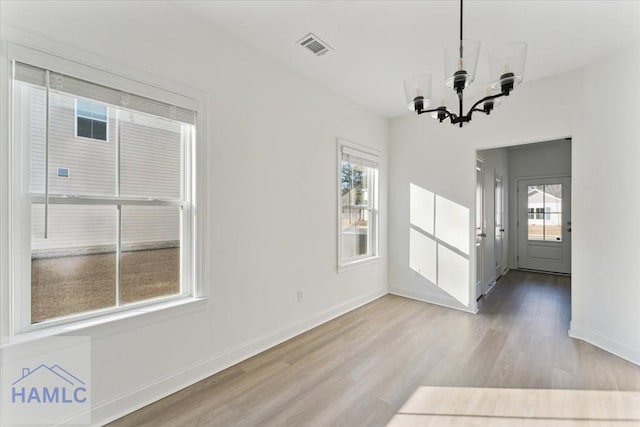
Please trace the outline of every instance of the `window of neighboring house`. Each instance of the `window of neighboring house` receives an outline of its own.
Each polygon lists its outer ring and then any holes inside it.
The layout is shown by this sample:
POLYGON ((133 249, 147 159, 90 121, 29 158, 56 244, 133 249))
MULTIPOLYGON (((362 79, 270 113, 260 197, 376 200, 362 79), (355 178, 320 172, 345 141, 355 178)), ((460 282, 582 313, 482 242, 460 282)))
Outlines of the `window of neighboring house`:
POLYGON ((105 141, 108 141, 108 106, 97 102, 93 102, 85 99, 75 99, 75 110, 76 136, 105 141))
POLYGON ((339 267, 376 257, 378 253, 378 191, 379 155, 375 152, 339 139, 339 207, 338 245, 339 267))
POLYGON ((562 184, 544 184, 546 185, 528 186, 529 202, 529 206, 542 204, 542 207, 528 207, 528 240, 537 240, 558 242, 562 240, 562 184))
POLYGON ((15 211, 23 215, 14 215, 14 302, 17 332, 125 310, 135 307, 196 296, 194 188, 195 127, 196 111, 147 98, 19 62, 13 61, 12 101, 13 141, 15 156, 28 156, 13 162, 26 167, 14 175, 14 194, 15 211), (73 137, 74 125, 78 136, 103 140, 110 134, 113 144, 76 144, 73 137))

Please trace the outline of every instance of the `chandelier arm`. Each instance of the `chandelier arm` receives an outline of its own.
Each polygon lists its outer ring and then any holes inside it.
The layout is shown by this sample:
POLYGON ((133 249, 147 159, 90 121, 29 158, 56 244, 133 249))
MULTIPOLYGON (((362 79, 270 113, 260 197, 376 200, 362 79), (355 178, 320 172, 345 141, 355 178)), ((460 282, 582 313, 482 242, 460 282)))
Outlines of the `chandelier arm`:
POLYGON ((506 94, 507 93, 503 92, 502 93, 494 95, 487 96, 481 99, 474 104, 473 105, 470 110, 469 114, 479 105, 484 102, 490 100, 496 99, 505 96, 506 94))
POLYGON ((450 112, 449 110, 445 109, 435 108, 437 109, 420 110, 415 112, 419 115, 424 113, 437 112, 442 112, 446 114, 448 116, 446 117, 451 117, 455 118, 457 117, 455 113, 450 112))
POLYGON ((451 112, 447 109, 435 108, 437 109, 420 110, 415 112, 419 115, 424 113, 437 112, 441 112, 445 114, 444 118, 440 120, 441 123, 444 119, 449 118, 452 124, 456 123, 458 119, 458 116, 454 113, 451 112))
POLYGON ((457 120, 459 116, 458 116, 454 113, 450 112, 450 111, 445 109, 444 111, 446 112, 447 116, 450 120, 452 124, 457 120))

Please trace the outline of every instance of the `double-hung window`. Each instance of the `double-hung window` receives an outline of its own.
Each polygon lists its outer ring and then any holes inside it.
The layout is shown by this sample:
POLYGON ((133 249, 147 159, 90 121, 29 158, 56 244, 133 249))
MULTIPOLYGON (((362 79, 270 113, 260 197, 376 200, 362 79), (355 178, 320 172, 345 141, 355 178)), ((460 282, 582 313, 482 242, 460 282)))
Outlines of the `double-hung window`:
POLYGON ((13 282, 16 331, 27 331, 33 328, 121 311, 134 307, 194 296, 194 220, 194 158, 196 110, 94 82, 69 74, 15 60, 12 64, 12 149, 16 163, 11 186, 13 205, 13 282))
POLYGON ((338 262, 341 267, 376 257, 378 253, 378 191, 379 157, 377 152, 343 140, 338 140, 339 157, 338 220, 338 262))

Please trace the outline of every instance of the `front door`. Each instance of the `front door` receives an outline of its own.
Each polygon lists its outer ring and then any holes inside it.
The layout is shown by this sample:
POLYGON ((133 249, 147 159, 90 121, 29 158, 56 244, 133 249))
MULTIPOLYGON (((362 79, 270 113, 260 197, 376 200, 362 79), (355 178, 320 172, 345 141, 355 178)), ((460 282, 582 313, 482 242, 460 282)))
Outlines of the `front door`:
POLYGON ((518 267, 528 269, 571 274, 571 190, 569 177, 557 178, 525 179, 518 181, 518 267))

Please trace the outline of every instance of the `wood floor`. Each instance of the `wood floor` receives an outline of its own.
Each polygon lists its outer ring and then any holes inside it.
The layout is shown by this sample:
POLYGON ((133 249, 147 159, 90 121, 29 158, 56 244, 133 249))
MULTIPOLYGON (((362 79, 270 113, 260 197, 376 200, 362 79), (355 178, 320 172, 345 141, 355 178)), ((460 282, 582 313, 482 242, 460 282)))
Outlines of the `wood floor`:
MULTIPOLYGON (((570 281, 567 277, 512 271, 500 280, 491 293, 480 300, 480 314, 473 315, 392 295, 388 295, 299 336, 114 422, 114 426, 382 426, 390 425, 526 425, 521 421, 536 417, 531 411, 537 391, 520 389, 546 389, 624 391, 614 408, 598 412, 603 400, 594 409, 580 392, 547 391, 555 406, 573 395, 578 403, 572 405, 571 420, 554 417, 537 419, 547 425, 610 425, 640 425, 640 416, 635 412, 619 412, 640 396, 640 367, 581 341, 568 338, 570 314, 570 281), (498 413, 498 418, 481 414, 479 419, 469 418, 464 409, 484 398, 481 392, 507 396, 523 395, 523 413, 498 413), (420 398, 430 411, 403 423, 404 413, 397 414, 405 403, 412 409, 420 398), (456 411, 449 420, 432 411, 434 407, 456 411)), ((491 406, 499 409, 501 401, 494 401, 491 406)))

